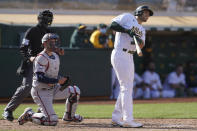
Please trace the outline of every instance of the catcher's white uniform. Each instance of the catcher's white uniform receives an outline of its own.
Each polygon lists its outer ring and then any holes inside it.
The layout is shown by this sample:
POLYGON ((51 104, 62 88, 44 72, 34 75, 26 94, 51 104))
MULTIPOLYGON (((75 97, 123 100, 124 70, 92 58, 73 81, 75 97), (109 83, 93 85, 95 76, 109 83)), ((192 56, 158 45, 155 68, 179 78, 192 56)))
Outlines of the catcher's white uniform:
MULTIPOLYGON (((61 86, 58 84, 53 85, 55 86, 50 86, 47 84, 38 81, 36 75, 34 75, 33 79, 33 83, 32 85, 33 87, 31 91, 31 94, 34 101, 40 108, 41 109, 41 113, 34 113, 32 116, 32 121, 37 124, 48 125, 56 125, 58 121, 58 118, 53 108, 53 99, 67 99, 66 102, 66 110, 64 114, 63 119, 66 117, 66 113, 71 107, 71 116, 73 117, 75 114, 77 106, 77 103, 72 103, 72 106, 69 105, 71 104, 67 98, 72 94, 76 94, 77 96, 77 101, 78 101, 80 93, 80 89, 76 86, 70 86, 62 91, 59 90, 61 86)), ((57 79, 59 77, 58 76, 60 61, 59 57, 54 51, 52 56, 48 56, 43 50, 36 58, 34 64, 34 73, 39 72, 43 72, 45 76, 49 78, 53 78, 57 79)))
MULTIPOLYGON (((133 54, 131 52, 137 51, 136 50, 135 44, 130 43, 134 43, 132 38, 127 34, 126 33, 116 32, 114 49, 113 50, 111 56, 111 62, 116 74, 120 84, 120 93, 116 102, 115 108, 113 113, 112 114, 112 121, 119 121, 123 120, 124 123, 132 123, 133 119, 133 99, 132 94, 133 90, 134 70, 133 54)), ((117 23, 123 27, 127 29, 132 29, 132 27, 135 31, 145 43, 145 29, 139 24, 138 23, 136 19, 132 14, 128 13, 124 13, 116 17, 111 21, 113 21, 117 23)))

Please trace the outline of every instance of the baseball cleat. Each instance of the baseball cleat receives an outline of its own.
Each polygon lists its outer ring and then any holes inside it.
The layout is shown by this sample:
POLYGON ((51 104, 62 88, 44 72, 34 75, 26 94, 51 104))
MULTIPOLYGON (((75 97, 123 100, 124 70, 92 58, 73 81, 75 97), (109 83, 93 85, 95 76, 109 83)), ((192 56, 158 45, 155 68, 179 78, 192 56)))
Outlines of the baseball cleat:
POLYGON ((33 110, 32 109, 28 107, 28 108, 25 109, 23 114, 18 118, 18 121, 19 125, 22 125, 27 122, 30 121, 31 117, 33 113, 33 110))
POLYGON ((144 126, 140 123, 138 123, 133 121, 130 123, 123 123, 122 127, 129 128, 139 128, 144 126))
POLYGON ((74 114, 76 115, 72 118, 63 118, 62 120, 67 123, 72 122, 82 122, 83 121, 83 117, 77 114, 74 114))
POLYGON ((121 127, 123 123, 120 121, 112 121, 111 124, 112 126, 116 126, 121 127))
POLYGON ((4 119, 9 121, 13 121, 14 119, 12 111, 8 111, 6 109, 2 115, 4 119))

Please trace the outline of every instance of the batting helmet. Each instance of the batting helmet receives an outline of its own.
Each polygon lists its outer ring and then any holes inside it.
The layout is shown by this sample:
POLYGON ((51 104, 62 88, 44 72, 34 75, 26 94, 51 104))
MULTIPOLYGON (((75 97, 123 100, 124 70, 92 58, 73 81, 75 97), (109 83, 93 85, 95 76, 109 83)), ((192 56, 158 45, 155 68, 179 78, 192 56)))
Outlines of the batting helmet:
POLYGON ((38 16, 38 20, 40 24, 43 24, 48 26, 52 24, 53 18, 53 13, 52 12, 48 10, 43 10, 45 11, 40 12, 38 16))
POLYGON ((148 6, 142 5, 144 6, 140 6, 135 10, 134 15, 136 16, 138 16, 142 15, 144 10, 148 10, 150 12, 150 16, 153 16, 153 12, 148 6))

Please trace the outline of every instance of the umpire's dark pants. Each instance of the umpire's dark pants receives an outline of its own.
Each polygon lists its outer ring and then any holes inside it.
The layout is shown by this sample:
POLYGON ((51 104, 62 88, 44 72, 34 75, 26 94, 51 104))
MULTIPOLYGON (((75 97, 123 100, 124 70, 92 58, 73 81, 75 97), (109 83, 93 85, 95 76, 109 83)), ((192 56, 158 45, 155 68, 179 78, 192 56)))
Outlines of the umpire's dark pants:
POLYGON ((10 101, 7 105, 5 109, 3 109, 9 111, 13 111, 23 102, 24 98, 26 98, 30 93, 32 85, 33 68, 33 64, 32 63, 30 64, 26 67, 24 76, 23 77, 22 85, 19 87, 17 89, 15 93, 12 97, 10 101))

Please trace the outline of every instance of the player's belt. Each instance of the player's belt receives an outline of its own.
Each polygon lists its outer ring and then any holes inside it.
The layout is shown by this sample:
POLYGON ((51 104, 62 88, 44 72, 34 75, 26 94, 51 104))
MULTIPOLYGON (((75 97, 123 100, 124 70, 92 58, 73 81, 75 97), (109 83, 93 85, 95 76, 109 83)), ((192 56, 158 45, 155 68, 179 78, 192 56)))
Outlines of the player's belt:
POLYGON ((132 51, 124 48, 122 49, 125 53, 126 52, 130 54, 134 54, 135 52, 136 51, 132 51))

